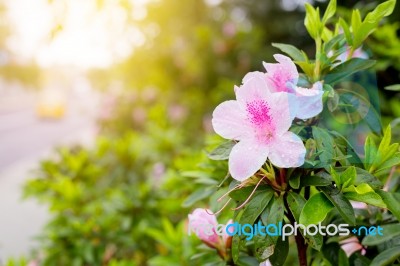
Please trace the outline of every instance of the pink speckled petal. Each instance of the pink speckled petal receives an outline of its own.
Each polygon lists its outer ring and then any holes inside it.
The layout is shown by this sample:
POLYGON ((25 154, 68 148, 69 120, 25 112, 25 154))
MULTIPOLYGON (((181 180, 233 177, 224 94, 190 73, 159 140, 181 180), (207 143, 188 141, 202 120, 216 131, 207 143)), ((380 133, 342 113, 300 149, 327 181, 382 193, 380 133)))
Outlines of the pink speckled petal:
POLYGON ((232 139, 239 140, 243 138, 251 129, 246 120, 246 115, 244 111, 240 107, 237 101, 231 100, 222 103, 216 107, 213 113, 212 124, 214 129, 216 133, 223 137, 227 139, 232 139))
POLYGON ((258 171, 262 166, 265 162, 268 156, 269 150, 267 146, 262 144, 263 143, 258 143, 254 140, 244 140, 246 141, 241 141, 233 147, 229 157, 229 169, 231 176, 235 179, 239 181, 243 181, 250 177, 258 171))
POLYGON ((295 134, 291 132, 287 132, 280 136, 276 136, 273 143, 271 143, 269 158, 272 163, 277 167, 286 168, 298 167, 303 165, 305 158, 306 150, 304 145, 301 139, 295 134))
POLYGON ((322 83, 317 81, 313 86, 313 87, 309 89, 298 87, 296 89, 296 95, 299 108, 297 112, 296 117, 303 119, 307 119, 313 117, 317 115, 322 111, 323 107, 322 96, 323 96, 322 83))
POLYGON ((240 88, 236 90, 236 97, 239 103, 243 109, 246 109, 246 104, 255 100, 264 100, 271 96, 269 95, 271 94, 268 88, 266 81, 258 77, 254 77, 249 79, 240 87, 240 88))
POLYGON ((268 99, 268 103, 270 107, 270 115, 273 119, 273 122, 275 126, 276 134, 280 135, 287 131, 288 131, 297 112, 298 108, 296 97, 292 94, 287 93, 283 92, 278 92, 272 94, 270 98, 268 99))
POLYGON ((264 67, 267 71, 267 75, 270 81, 270 83, 274 85, 276 91, 287 91, 291 88, 288 87, 288 83, 292 83, 296 84, 299 76, 297 69, 295 65, 292 60, 288 57, 280 54, 275 54, 274 57, 278 63, 267 63, 263 62, 264 67))

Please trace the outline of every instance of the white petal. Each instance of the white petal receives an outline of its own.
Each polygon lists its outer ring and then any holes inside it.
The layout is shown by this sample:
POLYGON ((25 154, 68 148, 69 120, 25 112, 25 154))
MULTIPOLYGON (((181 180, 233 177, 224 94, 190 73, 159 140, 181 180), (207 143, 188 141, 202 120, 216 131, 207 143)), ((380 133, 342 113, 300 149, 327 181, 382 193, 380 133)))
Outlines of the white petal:
POLYGON ((323 104, 322 97, 323 96, 322 83, 318 82, 313 85, 312 89, 308 89, 299 87, 296 88, 296 95, 299 108, 297 112, 296 117, 303 119, 307 119, 313 117, 317 115, 321 112, 323 108, 323 104))
POLYGON ((248 81, 253 78, 266 79, 266 73, 261 72, 257 71, 253 71, 255 72, 250 72, 245 75, 242 81, 243 83, 243 84, 247 82, 248 81))
POLYGON ((243 181, 250 177, 258 171, 262 166, 265 162, 268 156, 269 150, 265 145, 260 144, 255 141, 245 140, 247 141, 241 141, 233 147, 229 157, 229 169, 231 176, 235 179, 239 181, 243 181))
POLYGON ((301 139, 295 134, 291 132, 287 132, 280 136, 277 136, 271 144, 269 158, 270 160, 275 166, 283 168, 299 167, 299 166, 303 165, 305 158, 306 150, 304 145, 301 139))
POLYGON ((246 120, 246 115, 244 111, 240 107, 237 101, 231 100, 222 103, 216 107, 213 113, 212 124, 214 129, 216 133, 223 137, 227 139, 232 139, 239 140, 243 138, 247 134, 245 133, 250 131, 248 124, 246 120))

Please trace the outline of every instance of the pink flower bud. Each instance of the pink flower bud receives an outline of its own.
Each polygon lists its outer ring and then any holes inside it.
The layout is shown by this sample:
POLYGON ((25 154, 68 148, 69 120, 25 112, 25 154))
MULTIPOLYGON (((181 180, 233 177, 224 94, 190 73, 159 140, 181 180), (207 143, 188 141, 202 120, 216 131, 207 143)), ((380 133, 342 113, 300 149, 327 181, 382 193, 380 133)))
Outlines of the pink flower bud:
POLYGON ((220 239, 215 230, 217 226, 217 221, 215 215, 209 210, 199 208, 194 210, 192 214, 189 214, 189 230, 194 232, 204 243, 213 248, 218 247, 221 243, 220 239))

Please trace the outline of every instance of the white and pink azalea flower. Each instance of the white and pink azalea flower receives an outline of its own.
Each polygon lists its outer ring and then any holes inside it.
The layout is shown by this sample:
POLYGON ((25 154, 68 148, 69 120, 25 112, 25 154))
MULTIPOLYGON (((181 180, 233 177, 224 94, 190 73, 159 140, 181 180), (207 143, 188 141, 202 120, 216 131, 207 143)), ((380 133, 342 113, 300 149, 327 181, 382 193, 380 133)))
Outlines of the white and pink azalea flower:
POLYGON ((319 114, 323 108, 322 95, 323 97, 322 82, 315 82, 311 88, 306 88, 298 87, 297 84, 299 78, 299 74, 293 61, 289 57, 279 54, 275 54, 274 57, 278 63, 268 63, 262 62, 267 72, 250 72, 244 77, 243 82, 245 82, 255 76, 265 79, 271 92, 285 92, 290 94, 291 110, 292 116, 302 119, 306 119, 311 118, 319 114))
POLYGON ((296 103, 291 102, 288 92, 273 92, 272 84, 258 75, 254 75, 251 77, 247 77, 241 87, 236 87, 235 92, 237 100, 232 100, 221 103, 214 111, 212 121, 213 127, 217 134, 225 138, 239 141, 233 148, 229 157, 229 170, 233 178, 239 181, 243 181, 255 174, 268 159, 276 166, 281 168, 300 167, 304 162, 306 150, 302 141, 296 134, 288 132, 293 120, 291 113, 297 109, 296 103))
POLYGON ((189 215, 189 229, 191 230, 193 229, 198 238, 202 240, 204 243, 210 247, 218 249, 223 249, 230 248, 232 236, 229 236, 226 232, 226 227, 234 222, 231 220, 229 220, 224 227, 222 236, 217 234, 216 230, 219 226, 215 215, 211 211, 207 209, 198 208, 193 211, 193 213, 189 215))

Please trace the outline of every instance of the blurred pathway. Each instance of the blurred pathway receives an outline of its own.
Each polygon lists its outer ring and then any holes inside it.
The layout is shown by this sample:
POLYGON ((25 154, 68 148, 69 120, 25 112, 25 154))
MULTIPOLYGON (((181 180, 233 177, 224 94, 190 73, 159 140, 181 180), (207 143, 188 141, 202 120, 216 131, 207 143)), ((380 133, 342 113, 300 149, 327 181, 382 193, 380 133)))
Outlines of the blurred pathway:
POLYGON ((27 255, 29 251, 36 243, 31 239, 38 234, 49 217, 45 206, 40 206, 33 200, 21 201, 21 187, 26 180, 33 177, 32 170, 38 167, 38 161, 51 155, 54 146, 65 145, 72 143, 91 143, 95 134, 95 124, 92 111, 82 108, 85 104, 85 100, 73 98, 69 101, 65 117, 59 120, 47 120, 39 119, 35 114, 35 96, 25 92, 2 95, 0 90, 0 262, 14 256, 27 255))

